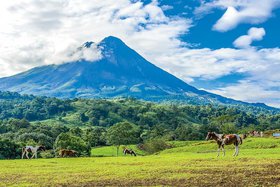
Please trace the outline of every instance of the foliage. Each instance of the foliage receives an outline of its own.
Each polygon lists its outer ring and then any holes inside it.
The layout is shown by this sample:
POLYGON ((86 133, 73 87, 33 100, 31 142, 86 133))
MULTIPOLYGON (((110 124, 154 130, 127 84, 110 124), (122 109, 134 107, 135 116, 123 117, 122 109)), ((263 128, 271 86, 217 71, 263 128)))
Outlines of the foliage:
POLYGON ((47 119, 58 114, 62 114, 63 111, 67 111, 71 110, 70 101, 68 100, 62 100, 54 98, 40 97, 31 96, 27 95, 20 95, 16 93, 10 92, 0 92, 0 119, 15 118, 22 119, 24 118, 30 121, 37 120, 47 119))
POLYGON ((40 156, 43 158, 54 158, 55 156, 55 151, 53 150, 45 150, 47 151, 40 152, 40 156))
POLYGON ((121 122, 119 123, 118 123, 109 128, 106 135, 108 144, 115 145, 117 148, 117 156, 118 154, 118 153, 120 145, 125 145, 130 144, 137 143, 139 139, 139 130, 136 125, 133 124, 128 122, 121 122))
POLYGON ((0 139, 0 159, 8 159, 6 158, 10 159, 19 158, 21 154, 21 150, 19 145, 13 142, 6 139, 0 139))
POLYGON ((144 146, 144 150, 149 153, 151 154, 154 153, 170 148, 171 148, 171 145, 170 145, 165 141, 162 139, 152 139, 154 140, 150 140, 146 142, 145 142, 144 146))
POLYGON ((116 145, 118 148, 120 145, 141 143, 161 139, 165 141, 180 140, 203 140, 208 131, 214 131, 220 133, 243 133, 254 130, 263 131, 278 129, 280 128, 280 115, 279 110, 267 110, 258 108, 241 106, 205 105, 192 105, 181 103, 156 103, 140 101, 132 98, 124 99, 71 99, 63 100, 54 98, 31 96, 33 95, 20 95, 16 93, 8 92, 0 92, 0 139, 4 139, 21 146, 28 145, 45 145, 49 150, 53 149, 55 142, 61 134, 67 134, 68 138, 63 147, 73 147, 77 149, 78 145, 81 144, 82 150, 82 154, 89 155, 89 147, 95 147, 107 145, 116 145), (71 143, 73 137, 74 145, 71 143), (113 127, 120 125, 120 128, 113 127))
POLYGON ((54 144, 54 148, 58 151, 62 149, 69 149, 77 151, 80 155, 87 156, 91 155, 90 154, 90 148, 84 140, 82 140, 82 138, 75 136, 70 133, 61 133, 56 139, 54 144))
POLYGON ((106 145, 106 136, 105 138, 106 133, 106 129, 102 127, 97 127, 93 128, 92 127, 85 129, 84 134, 84 140, 89 143, 91 147, 95 147, 101 145, 106 145))

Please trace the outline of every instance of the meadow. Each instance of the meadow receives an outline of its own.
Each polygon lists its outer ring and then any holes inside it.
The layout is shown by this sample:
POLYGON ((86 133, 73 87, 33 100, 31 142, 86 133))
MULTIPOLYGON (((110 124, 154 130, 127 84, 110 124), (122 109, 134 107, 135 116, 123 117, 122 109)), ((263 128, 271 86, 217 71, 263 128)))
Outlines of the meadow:
MULTIPOLYGON (((240 147, 240 155, 237 157, 232 157, 233 151, 233 146, 226 146, 226 156, 217 158, 216 155, 216 145, 214 142, 198 141, 170 142, 174 147, 152 155, 140 156, 115 156, 116 148, 111 146, 96 148, 91 151, 92 157, 40 159, 34 160, 0 160, 0 186, 163 186, 264 186, 280 186, 280 139, 272 138, 247 138, 240 147)), ((142 155, 146 153, 135 150, 142 155)), ((134 146, 128 146, 134 148, 134 146)))

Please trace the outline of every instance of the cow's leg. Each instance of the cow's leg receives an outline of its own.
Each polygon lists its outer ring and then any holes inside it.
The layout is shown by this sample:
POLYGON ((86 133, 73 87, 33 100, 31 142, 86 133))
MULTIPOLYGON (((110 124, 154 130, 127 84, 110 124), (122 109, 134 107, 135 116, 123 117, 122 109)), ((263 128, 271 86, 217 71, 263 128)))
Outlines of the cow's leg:
POLYGON ((27 159, 31 159, 29 157, 29 153, 30 152, 26 151, 26 154, 25 154, 27 158, 27 159))
POLYGON ((220 148, 221 146, 219 144, 218 148, 218 152, 217 157, 219 157, 220 152, 220 148))
POLYGON ((22 160, 24 158, 25 152, 26 151, 22 151, 22 160))
POLYGON ((32 151, 33 154, 31 158, 31 159, 35 157, 33 156, 35 156, 36 152, 33 153, 32 151))
POLYGON ((235 151, 233 155, 234 156, 236 156, 237 152, 237 145, 235 145, 235 151))
POLYGON ((237 144, 236 148, 237 150, 236 156, 238 156, 239 152, 239 148, 237 144))
POLYGON ((222 145, 223 156, 225 156, 225 152, 224 145, 222 145))

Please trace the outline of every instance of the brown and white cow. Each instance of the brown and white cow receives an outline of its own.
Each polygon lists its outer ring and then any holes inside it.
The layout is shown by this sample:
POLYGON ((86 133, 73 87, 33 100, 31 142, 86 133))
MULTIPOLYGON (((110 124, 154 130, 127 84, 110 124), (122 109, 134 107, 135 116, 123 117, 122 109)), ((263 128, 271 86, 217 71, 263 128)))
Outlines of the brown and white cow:
POLYGON ((206 140, 215 140, 217 142, 218 146, 218 153, 217 157, 219 156, 220 150, 221 148, 223 152, 223 156, 225 156, 225 152, 224 145, 227 145, 234 144, 235 148, 235 154, 234 152, 233 156, 238 156, 239 152, 239 150, 238 146, 242 144, 242 140, 240 136, 236 134, 228 134, 226 135, 222 134, 218 134, 214 132, 208 132, 207 137, 206 135, 206 140))
POLYGON ((46 150, 45 146, 39 145, 41 146, 32 147, 34 146, 26 146, 22 148, 22 159, 23 159, 25 155, 29 160, 29 153, 32 153, 32 155, 31 159, 35 157, 36 159, 37 157, 37 155, 39 151, 44 151, 46 150))

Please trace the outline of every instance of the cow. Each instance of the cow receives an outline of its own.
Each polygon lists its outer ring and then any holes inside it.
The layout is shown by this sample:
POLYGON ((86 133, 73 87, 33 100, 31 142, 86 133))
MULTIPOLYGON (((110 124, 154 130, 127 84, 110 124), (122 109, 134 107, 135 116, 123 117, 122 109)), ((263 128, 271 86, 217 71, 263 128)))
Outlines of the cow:
POLYGON ((59 152, 59 156, 62 157, 77 157, 78 156, 78 152, 74 150, 65 149, 61 149, 59 152))
POLYGON ((22 159, 23 159, 25 155, 28 159, 30 159, 28 155, 30 154, 28 153, 32 153, 32 155, 31 159, 35 157, 37 160, 37 155, 39 151, 44 151, 46 150, 45 146, 42 145, 38 146, 34 146, 36 147, 30 146, 26 146, 22 148, 22 159))

